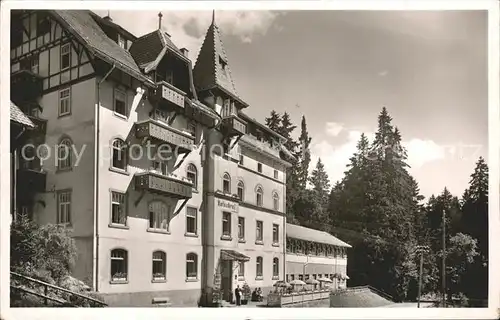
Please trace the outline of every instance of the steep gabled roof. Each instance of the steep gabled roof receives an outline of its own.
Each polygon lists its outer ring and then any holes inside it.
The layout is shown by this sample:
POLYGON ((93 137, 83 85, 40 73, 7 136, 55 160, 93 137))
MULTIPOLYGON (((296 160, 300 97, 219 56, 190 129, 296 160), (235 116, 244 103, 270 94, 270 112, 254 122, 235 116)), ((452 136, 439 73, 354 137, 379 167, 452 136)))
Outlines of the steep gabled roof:
POLYGON ((121 47, 115 42, 107 36, 92 17, 91 11, 87 10, 53 10, 52 12, 55 18, 61 23, 86 46, 89 51, 101 59, 111 64, 115 64, 117 68, 146 83, 152 85, 152 83, 146 76, 142 74, 139 68, 128 51, 121 47))
POLYGON ((308 228, 301 226, 288 223, 286 225, 286 236, 289 237, 301 240, 314 242, 328 244, 336 246, 350 248, 351 246, 332 235, 326 232, 308 228))
POLYGON ((130 48, 130 52, 132 56, 141 69, 143 69, 145 73, 155 69, 165 54, 167 50, 169 50, 174 53, 180 58, 189 62, 189 59, 182 54, 178 47, 174 44, 169 35, 160 30, 156 30, 141 37, 134 42, 130 48))
POLYGON ((211 25, 210 25, 208 29, 203 43, 200 50, 193 72, 194 82, 196 88, 200 91, 208 90, 216 88, 220 89, 240 102, 245 108, 247 105, 238 95, 232 77, 227 55, 226 54, 221 37, 220 31, 213 18, 211 25))
POLYGON ((90 10, 90 14, 99 25, 109 27, 118 31, 134 41, 138 38, 137 37, 124 28, 117 24, 113 22, 111 18, 109 16, 107 17, 102 17, 91 11, 90 10))
POLYGON ((32 128, 36 127, 29 117, 24 114, 17 105, 15 105, 11 100, 10 105, 10 120, 19 124, 32 128))

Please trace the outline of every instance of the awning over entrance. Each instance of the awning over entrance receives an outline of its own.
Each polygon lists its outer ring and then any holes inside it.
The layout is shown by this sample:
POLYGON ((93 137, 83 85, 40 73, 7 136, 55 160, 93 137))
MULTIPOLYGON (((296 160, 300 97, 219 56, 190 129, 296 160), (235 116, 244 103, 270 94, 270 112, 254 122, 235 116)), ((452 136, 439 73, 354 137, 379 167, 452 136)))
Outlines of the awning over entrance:
POLYGON ((225 249, 221 250, 221 258, 222 260, 235 261, 249 261, 250 259, 249 257, 245 255, 240 253, 233 250, 228 250, 225 249))

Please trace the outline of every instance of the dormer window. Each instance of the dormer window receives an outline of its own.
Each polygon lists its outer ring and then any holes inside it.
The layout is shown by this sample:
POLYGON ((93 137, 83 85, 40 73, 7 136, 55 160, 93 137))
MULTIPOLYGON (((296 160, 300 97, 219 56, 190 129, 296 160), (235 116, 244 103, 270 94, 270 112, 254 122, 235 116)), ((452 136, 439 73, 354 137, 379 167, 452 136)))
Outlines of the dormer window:
POLYGON ((219 63, 221 67, 221 69, 225 71, 226 69, 227 63, 220 55, 219 57, 219 63))
POLYGON ((127 50, 127 43, 126 39, 122 36, 123 35, 117 34, 117 42, 120 47, 126 50, 127 50))
POLYGON ((231 116, 231 103, 230 99, 226 99, 224 100, 223 113, 222 115, 223 117, 227 117, 231 116))

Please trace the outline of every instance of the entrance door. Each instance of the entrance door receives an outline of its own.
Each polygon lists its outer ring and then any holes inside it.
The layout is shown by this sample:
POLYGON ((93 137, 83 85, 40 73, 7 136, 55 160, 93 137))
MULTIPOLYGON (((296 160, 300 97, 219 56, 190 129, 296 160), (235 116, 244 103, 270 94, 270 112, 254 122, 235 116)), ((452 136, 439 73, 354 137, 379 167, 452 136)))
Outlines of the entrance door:
POLYGON ((221 263, 221 289, 223 296, 224 301, 232 302, 231 295, 232 297, 232 265, 232 261, 222 260, 221 263))

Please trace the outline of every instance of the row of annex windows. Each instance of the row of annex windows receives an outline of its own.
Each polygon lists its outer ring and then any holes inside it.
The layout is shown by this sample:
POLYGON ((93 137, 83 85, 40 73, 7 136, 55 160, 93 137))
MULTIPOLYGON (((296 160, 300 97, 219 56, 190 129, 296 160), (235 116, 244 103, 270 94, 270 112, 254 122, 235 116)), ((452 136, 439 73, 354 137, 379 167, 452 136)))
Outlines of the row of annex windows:
MULTIPOLYGON (((231 194, 231 178, 228 173, 224 173, 222 180, 223 194, 231 194)), ((255 189, 255 204, 260 207, 263 207, 263 202, 264 194, 262 186, 258 185, 255 189)), ((237 196, 240 201, 245 201, 244 197, 245 193, 245 185, 243 181, 239 180, 237 184, 237 196)), ((278 194, 275 190, 272 195, 273 199, 273 209, 277 211, 279 210, 279 205, 280 199, 278 194)))
MULTIPOLYGON (((110 276, 112 282, 125 282, 129 280, 129 259, 127 250, 121 249, 113 249, 111 252, 111 265, 110 276)), ((152 252, 152 260, 151 277, 152 281, 165 281, 167 278, 167 255, 164 251, 159 250, 152 252)), ((186 280, 198 280, 198 254, 190 252, 186 254, 185 263, 185 270, 186 280)))
MULTIPOLYGON (((257 162, 257 171, 258 173, 262 173, 263 171, 263 164, 259 162, 258 164, 257 162)), ((274 179, 278 179, 279 178, 279 174, 278 170, 274 169, 273 172, 273 177, 274 179)), ((239 164, 243 166, 244 164, 244 155, 241 155, 240 153, 239 160, 239 164)))
MULTIPOLYGON (((261 279, 264 277, 263 258, 264 257, 259 256, 257 257, 256 258, 256 265, 255 263, 256 277, 257 279, 261 279)), ((279 258, 275 257, 273 258, 272 271, 272 278, 274 279, 278 279, 279 277, 279 258)), ((245 262, 241 261, 238 264, 238 278, 241 278, 240 279, 245 277, 245 262)))

